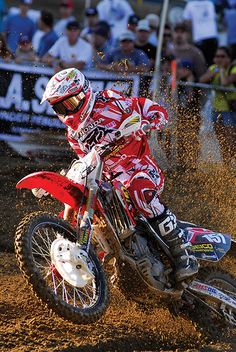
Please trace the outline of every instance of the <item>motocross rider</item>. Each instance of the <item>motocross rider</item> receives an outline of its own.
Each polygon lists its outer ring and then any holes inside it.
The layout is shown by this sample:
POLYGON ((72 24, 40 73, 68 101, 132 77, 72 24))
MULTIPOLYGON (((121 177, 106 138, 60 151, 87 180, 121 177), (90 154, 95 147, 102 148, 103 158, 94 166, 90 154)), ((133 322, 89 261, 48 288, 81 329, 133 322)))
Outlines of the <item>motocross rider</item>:
MULTIPOLYGON (((117 154, 105 161, 106 168, 114 174, 119 173, 118 179, 128 190, 133 201, 138 209, 148 220, 154 228, 163 238, 169 246, 171 252, 176 262, 176 278, 179 282, 198 272, 198 266, 196 258, 188 253, 183 237, 183 230, 178 226, 175 215, 165 206, 160 201, 159 196, 164 186, 164 177, 161 170, 151 157, 147 137, 144 131, 144 125, 151 124, 153 130, 160 129, 167 123, 168 117, 166 110, 155 102, 143 97, 126 97, 117 91, 109 90, 94 92, 89 82, 83 74, 77 68, 68 68, 57 73, 49 80, 41 102, 48 101, 59 118, 68 128, 67 136, 70 144, 80 159, 84 156, 97 144, 104 145, 116 140, 115 133, 123 121, 132 114, 141 115, 142 119, 140 130, 126 138, 126 142, 117 154)), ((65 206, 64 218, 67 218, 70 211, 69 206, 65 206)))

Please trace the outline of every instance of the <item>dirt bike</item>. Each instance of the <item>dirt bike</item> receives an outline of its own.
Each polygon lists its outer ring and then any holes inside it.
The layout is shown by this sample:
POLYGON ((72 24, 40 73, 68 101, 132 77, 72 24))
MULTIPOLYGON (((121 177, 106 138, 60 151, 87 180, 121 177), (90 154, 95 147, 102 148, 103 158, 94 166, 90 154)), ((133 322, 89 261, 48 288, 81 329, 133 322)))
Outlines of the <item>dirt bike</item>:
POLYGON ((109 277, 112 284, 116 285, 126 297, 140 303, 151 304, 163 302, 176 314, 187 310, 191 319, 201 318, 205 323, 206 330, 211 325, 219 332, 218 327, 228 325, 236 327, 236 281, 232 274, 218 266, 223 257, 235 258, 235 244, 230 235, 212 231, 187 222, 180 221, 179 226, 185 230, 185 240, 192 245, 189 249, 198 260, 200 268, 198 274, 178 283, 175 278, 175 261, 165 241, 142 214, 136 209, 126 188, 116 179, 117 175, 108 176, 103 172, 105 161, 120 150, 124 145, 127 136, 140 128, 140 122, 136 116, 125 121, 116 133, 116 141, 108 144, 95 146, 84 158, 74 161, 66 175, 62 175, 58 173, 41 171, 29 175, 19 181, 16 187, 32 189, 39 188, 48 192, 51 196, 73 208, 76 215, 70 223, 55 215, 41 211, 31 213, 25 216, 18 226, 15 239, 15 249, 19 267, 38 297, 60 316, 70 321, 80 324, 92 323, 99 319, 104 313, 109 304, 109 277), (105 274, 108 267, 111 273, 105 274))

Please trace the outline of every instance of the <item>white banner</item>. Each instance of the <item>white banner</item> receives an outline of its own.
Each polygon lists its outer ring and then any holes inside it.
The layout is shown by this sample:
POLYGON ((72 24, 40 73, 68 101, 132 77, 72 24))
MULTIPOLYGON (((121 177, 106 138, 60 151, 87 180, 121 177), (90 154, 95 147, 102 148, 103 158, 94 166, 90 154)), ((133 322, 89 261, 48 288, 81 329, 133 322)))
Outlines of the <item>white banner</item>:
MULTIPOLYGON (((48 67, 38 66, 29 66, 0 62, 0 75, 1 79, 0 92, 0 139, 6 139, 6 135, 18 135, 24 132, 28 132, 41 129, 47 130, 64 128, 64 125, 56 118, 54 113, 48 103, 40 104, 41 99, 46 86, 50 78, 53 74, 53 69, 48 67)), ((92 70, 83 72, 90 81, 95 91, 107 89, 114 89, 125 93, 129 95, 137 96, 139 91, 140 80, 138 75, 123 76, 105 72, 92 70)))

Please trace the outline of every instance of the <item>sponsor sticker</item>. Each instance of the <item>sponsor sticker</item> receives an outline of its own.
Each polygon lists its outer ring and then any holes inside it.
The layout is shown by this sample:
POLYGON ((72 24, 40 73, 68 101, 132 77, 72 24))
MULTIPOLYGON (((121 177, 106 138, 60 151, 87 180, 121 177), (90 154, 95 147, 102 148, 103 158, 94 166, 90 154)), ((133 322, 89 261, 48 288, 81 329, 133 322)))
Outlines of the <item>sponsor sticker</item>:
POLYGON ((210 243, 203 243, 205 244, 200 244, 192 245, 191 248, 193 250, 196 252, 200 251, 201 252, 212 252, 214 249, 213 245, 210 243))

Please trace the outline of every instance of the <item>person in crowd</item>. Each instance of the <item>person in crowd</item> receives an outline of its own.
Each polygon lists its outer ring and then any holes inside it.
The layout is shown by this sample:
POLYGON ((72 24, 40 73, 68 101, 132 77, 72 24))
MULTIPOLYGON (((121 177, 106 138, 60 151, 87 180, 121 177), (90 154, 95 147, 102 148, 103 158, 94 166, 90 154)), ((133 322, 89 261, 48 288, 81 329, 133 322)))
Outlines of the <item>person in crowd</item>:
POLYGON ((120 47, 106 54, 104 58, 100 64, 97 64, 99 68, 104 70, 125 73, 140 73, 147 72, 149 68, 149 60, 146 54, 141 50, 135 48, 135 37, 133 32, 127 30, 121 34, 119 39, 120 47))
MULTIPOLYGON (((199 135, 201 122, 198 91, 191 86, 178 84, 177 93, 178 100, 177 111, 177 129, 176 133, 177 139, 177 162, 179 167, 183 170, 190 170, 192 171, 196 169, 200 151, 200 146, 199 135)), ((184 60, 183 59, 177 61, 176 77, 178 82, 187 83, 192 83, 195 81, 194 72, 192 61, 184 60)))
POLYGON ((22 36, 19 43, 18 47, 16 51, 15 58, 15 63, 20 64, 32 62, 37 61, 37 56, 34 50, 33 49, 32 41, 26 36, 22 36))
POLYGON ((200 77, 205 72, 207 68, 205 59, 201 51, 195 46, 189 43, 189 32, 188 27, 185 23, 182 22, 175 24, 173 32, 173 54, 177 59, 182 60, 180 59, 191 61, 193 66, 193 70, 195 79, 197 82, 200 77))
MULTIPOLYGON (((197 162, 199 155, 200 149, 198 136, 199 134, 201 121, 200 112, 200 97, 198 90, 194 89, 192 95, 190 104, 183 107, 180 105, 177 106, 177 130, 176 137, 179 144, 177 153, 179 157, 178 162, 180 168, 191 170, 195 170, 197 167, 197 162), (184 142, 180 142, 183 137, 182 129, 185 125, 185 130, 189 132, 184 140, 184 142), (187 138, 192 138, 193 140, 185 139, 187 138)), ((173 53, 176 58, 177 62, 187 62, 188 68, 185 67, 181 69, 179 68, 180 73, 186 72, 191 73, 191 78, 194 82, 198 81, 201 75, 205 72, 207 68, 205 59, 201 51, 195 46, 189 43, 189 32, 187 24, 182 22, 175 24, 173 34, 173 53)), ((182 76, 182 81, 186 80, 186 77, 182 76)), ((179 97, 181 96, 179 92, 179 97)))
POLYGON ((135 33, 136 33, 136 29, 139 21, 140 20, 139 16, 135 15, 137 14, 133 14, 129 16, 128 20, 127 29, 135 33))
POLYGON ((236 60, 236 1, 234 1, 230 7, 231 8, 225 9, 224 16, 224 21, 226 25, 227 35, 227 40, 228 48, 229 46, 231 52, 231 56, 232 60, 236 60))
POLYGON ((86 26, 81 32, 81 37, 91 43, 92 43, 92 33, 97 25, 99 21, 98 12, 96 8, 97 7, 89 7, 85 9, 86 22, 86 26))
MULTIPOLYGON (((225 92, 220 90, 216 90, 213 100, 213 105, 212 118, 215 131, 218 138, 222 157, 224 162, 228 165, 230 164, 232 160, 236 155, 236 92, 225 92)), ((226 47, 222 46, 217 49, 214 59, 214 64, 210 66, 207 72, 199 78, 201 83, 208 83, 219 86, 232 88, 236 88, 236 64, 232 64, 231 61, 230 50, 226 47)))
POLYGON ((6 38, 7 44, 13 53, 15 53, 21 38, 27 36, 31 42, 32 38, 36 29, 36 25, 27 15, 27 13, 32 1, 30 0, 21 0, 19 6, 19 14, 6 16, 3 23, 3 32, 6 38))
MULTIPOLYGON (((194 76, 193 69, 193 65, 191 61, 183 60, 179 60, 177 63, 177 67, 176 76, 177 80, 181 82, 191 82, 193 83, 195 79, 194 76)), ((179 94, 178 105, 181 105, 181 107, 187 108, 189 103, 193 100, 193 87, 189 86, 183 86, 179 85, 178 90, 179 88, 179 94)))
POLYGON ((161 74, 161 80, 160 82, 161 90, 166 99, 171 100, 169 99, 171 92, 171 82, 172 78, 171 65, 175 58, 173 51, 174 45, 173 47, 172 33, 170 25, 166 23, 164 28, 163 39, 161 57, 161 64, 160 68, 161 74))
POLYGON ((68 23, 75 20, 75 18, 73 14, 73 9, 74 9, 72 0, 63 0, 60 2, 59 9, 60 19, 58 20, 54 26, 54 30, 58 36, 59 37, 65 34, 66 30, 66 27, 68 23))
MULTIPOLYGON (((176 111, 175 107, 173 103, 173 96, 172 83, 173 79, 172 64, 175 60, 175 56, 171 53, 161 57, 160 74, 160 81, 159 98, 163 105, 171 112, 171 109, 175 109, 174 113, 176 117, 176 111)), ((163 150, 165 151, 166 156, 168 160, 171 160, 173 151, 172 143, 173 139, 173 134, 171 128, 167 128, 162 132, 160 132, 158 138, 158 142, 163 150)), ((149 90, 152 95, 153 93, 153 82, 151 82, 149 90)))
POLYGON ((40 12, 42 13, 41 14, 39 22, 39 29, 43 31, 43 35, 40 40, 38 49, 37 54, 38 55, 40 59, 41 58, 45 55, 58 39, 57 35, 53 29, 53 21, 54 21, 52 13, 44 10, 40 12))
POLYGON ((149 41, 152 45, 157 46, 158 42, 158 37, 157 39, 158 34, 159 20, 159 16, 156 14, 150 13, 144 18, 149 22, 150 32, 151 30, 150 34, 149 41))
POLYGON ((100 0, 98 4, 97 3, 97 8, 100 20, 104 20, 105 21, 110 25, 112 33, 112 37, 113 37, 115 41, 120 35, 127 27, 128 19, 130 15, 134 14, 134 11, 133 11, 131 6, 128 1, 124 0, 100 0))
POLYGON ((170 92, 172 77, 172 67, 171 69, 172 61, 176 60, 175 59, 175 56, 171 53, 168 55, 166 55, 162 56, 161 61, 161 68, 160 66, 161 72, 161 79, 160 83, 162 94, 164 91, 164 94, 167 98, 170 94, 170 92))
POLYGON ((216 17, 215 7, 212 0, 196 0, 187 2, 186 6, 183 13, 183 19, 190 23, 191 23, 192 31, 193 42, 202 52, 206 60, 208 66, 210 66, 213 62, 214 55, 218 44, 218 37, 216 17))
POLYGON ((174 46, 173 45, 173 41, 171 27, 168 23, 166 23, 164 29, 163 37, 162 50, 162 57, 166 57, 172 55, 173 55, 173 50, 174 46))
MULTIPOLYGON (((140 117, 141 123, 140 129, 128 136, 123 143, 122 147, 115 153, 111 153, 105 163, 105 172, 112 174, 116 174, 116 178, 128 189, 130 195, 138 210, 147 218, 151 225, 166 241, 175 261, 175 274, 178 281, 183 280, 198 272, 198 266, 196 258, 189 253, 184 238, 184 232, 179 226, 175 215, 161 202, 159 197, 164 187, 164 177, 160 168, 151 157, 144 125, 150 124, 152 130, 160 130, 167 122, 168 118, 167 111, 155 102, 142 97, 129 98, 114 90, 107 90, 94 93, 90 83, 82 73, 76 69, 72 69, 60 71, 57 75, 53 76, 48 83, 41 102, 48 101, 59 118, 68 128, 68 141, 79 158, 83 158, 95 145, 106 145, 111 142, 116 142, 116 133, 126 119, 132 116, 140 117)), ((66 204, 63 218, 69 219, 74 210, 66 204)))
MULTIPOLYGON (((30 6, 27 12, 27 17, 29 17, 37 26, 37 23, 40 17, 40 10, 34 9, 32 6, 33 0, 31 0, 28 2, 30 6)), ((15 7, 16 6, 11 6, 7 8, 7 14, 12 16, 20 13, 20 8, 19 6, 15 7)), ((21 0, 16 0, 17 6, 21 0)), ((8 2, 9 4, 13 2, 8 2)))
POLYGON ((59 38, 44 57, 42 58, 42 62, 50 65, 54 65, 55 72, 63 68, 72 67, 78 67, 79 69, 83 69, 91 64, 92 58, 92 48, 91 44, 90 44, 80 37, 80 26, 78 21, 72 21, 67 24, 66 29, 66 35, 59 38))
POLYGON ((135 48, 143 50, 146 54, 148 56, 150 65, 150 69, 153 70, 155 65, 156 51, 156 47, 149 42, 150 31, 149 22, 145 19, 139 21, 136 30, 136 35, 135 48))
POLYGON ((96 25, 94 29, 94 31, 99 30, 97 29, 103 28, 106 33, 107 31, 108 35, 108 43, 111 48, 113 48, 117 47, 117 40, 115 40, 115 39, 112 35, 111 27, 110 26, 106 21, 100 20, 96 25))
POLYGON ((1 32, 0 34, 0 60, 2 60, 6 62, 9 62, 14 59, 14 56, 10 49, 7 46, 7 44, 4 36, 1 32))
POLYGON ((39 28, 39 23, 40 19, 39 17, 38 23, 38 27, 33 36, 32 41, 33 48, 36 53, 38 52, 40 41, 43 36, 44 36, 45 32, 40 29, 39 28))
POLYGON ((109 30, 105 27, 103 26, 99 27, 99 26, 93 31, 91 40, 93 48, 93 55, 91 68, 96 68, 99 63, 101 63, 105 55, 109 53, 111 49, 109 42, 109 30))

